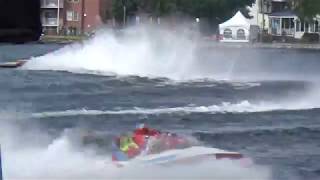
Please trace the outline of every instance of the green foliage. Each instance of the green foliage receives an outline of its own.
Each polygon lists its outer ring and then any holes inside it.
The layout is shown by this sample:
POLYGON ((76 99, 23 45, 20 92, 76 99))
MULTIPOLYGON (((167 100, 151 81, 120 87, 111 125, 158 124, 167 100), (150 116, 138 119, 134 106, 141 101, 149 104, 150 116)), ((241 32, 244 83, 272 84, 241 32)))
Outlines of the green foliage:
POLYGON ((248 16, 246 6, 251 5, 256 0, 125 0, 127 1, 119 0, 113 0, 113 13, 116 19, 121 21, 123 17, 123 3, 125 2, 127 9, 127 14, 132 15, 140 11, 149 13, 153 16, 160 17, 170 15, 177 13, 181 13, 189 16, 194 17, 206 18, 212 21, 220 22, 225 20, 231 17, 236 11, 241 10, 244 14, 248 16))
POLYGON ((181 7, 182 11, 192 16, 199 17, 204 17, 210 19, 225 20, 231 17, 235 12, 239 10, 243 10, 244 13, 248 13, 248 11, 245 11, 246 7, 246 6, 251 5, 255 1, 253 0, 178 0, 178 6, 181 7))
POLYGON ((320 14, 320 0, 290 0, 294 10, 296 11, 301 18, 310 19, 320 14))
POLYGON ((127 16, 131 16, 135 14, 136 11, 137 13, 138 8, 138 4, 139 0, 113 0, 112 3, 112 13, 115 18, 118 22, 122 22, 124 13, 124 8, 123 10, 124 4, 126 7, 126 14, 127 16))

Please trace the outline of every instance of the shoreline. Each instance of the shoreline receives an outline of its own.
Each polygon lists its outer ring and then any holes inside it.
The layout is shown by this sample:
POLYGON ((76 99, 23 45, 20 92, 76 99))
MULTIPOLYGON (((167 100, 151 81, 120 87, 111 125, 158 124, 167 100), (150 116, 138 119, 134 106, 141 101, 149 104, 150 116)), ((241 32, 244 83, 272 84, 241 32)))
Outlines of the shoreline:
MULTIPOLYGON (((265 43, 261 42, 253 43, 249 43, 227 42, 222 42, 206 40, 200 40, 198 44, 199 44, 199 47, 208 48, 237 48, 235 49, 241 48, 250 49, 248 48, 257 49, 295 49, 300 50, 298 49, 305 50, 320 50, 320 43, 278 43, 280 42, 272 43, 265 43)), ((21 43, 24 44, 49 44, 66 45, 76 43, 82 43, 89 39, 88 37, 82 36, 44 36, 44 37, 37 41, 25 43, 21 43)), ((4 45, 13 44, 11 45, 15 45, 17 44, 7 43, 0 43, 0 47, 2 44, 4 45)))
POLYGON ((260 43, 262 42, 256 43, 240 43, 212 42, 208 42, 208 41, 201 45, 202 46, 209 48, 243 48, 262 49, 294 49, 313 50, 320 50, 320 43, 314 44, 290 43, 260 43))
POLYGON ((40 37, 40 39, 35 43, 44 44, 65 44, 78 43, 86 40, 89 38, 86 36, 52 36, 47 35, 40 37))
MULTIPOLYGON (((225 42, 221 42, 204 40, 200 40, 199 45, 201 46, 199 47, 214 48, 240 48, 267 49, 299 49, 316 50, 320 50, 320 43, 265 43, 261 42, 253 43, 247 43, 225 42)), ((64 45, 75 43, 81 43, 84 41, 88 40, 88 37, 61 37, 57 38, 51 37, 47 37, 42 39, 35 43, 44 44, 60 44, 64 45)))

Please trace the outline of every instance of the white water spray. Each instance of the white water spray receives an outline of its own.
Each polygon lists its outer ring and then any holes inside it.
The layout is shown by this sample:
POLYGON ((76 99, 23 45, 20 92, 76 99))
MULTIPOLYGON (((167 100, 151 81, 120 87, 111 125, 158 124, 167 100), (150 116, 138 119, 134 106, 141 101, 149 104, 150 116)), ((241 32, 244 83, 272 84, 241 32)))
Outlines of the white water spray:
POLYGON ((97 33, 96 37, 81 44, 75 44, 67 46, 57 51, 40 57, 33 58, 22 68, 32 70, 58 70, 79 73, 90 73, 106 75, 114 74, 119 75, 132 75, 154 77, 165 77, 173 79, 181 79, 202 78, 201 71, 195 67, 194 54, 197 42, 194 35, 187 33, 187 29, 179 29, 182 31, 176 32, 152 28, 140 27, 142 28, 134 28, 123 31, 120 38, 114 32, 106 30, 97 33))
MULTIPOLYGON (((29 141, 35 137, 48 136, 48 133, 31 128, 20 131, 18 125, 9 121, 13 120, 17 122, 16 119, 10 119, 16 116, 6 116, 5 120, 1 121, 0 132, 0 138, 3 149, 3 159, 4 177, 6 180, 21 179, 148 179, 152 178, 171 179, 182 179, 201 179, 205 178, 216 179, 253 179, 266 180, 270 179, 270 172, 264 168, 256 166, 249 168, 240 167, 228 161, 222 161, 221 163, 211 162, 200 164, 196 167, 180 166, 173 166, 169 168, 165 167, 148 167, 147 172, 145 167, 138 167, 118 168, 112 164, 108 155, 104 157, 88 153, 84 150, 73 145, 72 138, 69 137, 69 133, 64 133, 59 137, 54 138, 53 141, 47 141, 46 145, 29 141), (32 133, 33 137, 29 136, 32 133)), ((0 112, 1 116, 7 115, 7 112, 0 112)), ((22 121, 26 120, 20 117, 22 121)))

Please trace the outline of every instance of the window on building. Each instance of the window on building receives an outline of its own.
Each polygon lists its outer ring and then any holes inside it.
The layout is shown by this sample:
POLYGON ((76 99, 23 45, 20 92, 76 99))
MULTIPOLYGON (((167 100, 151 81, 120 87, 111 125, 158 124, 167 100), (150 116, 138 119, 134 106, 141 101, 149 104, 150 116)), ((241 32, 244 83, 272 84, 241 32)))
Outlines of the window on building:
POLYGON ((68 27, 66 30, 66 34, 69 35, 78 35, 79 33, 78 29, 75 27, 68 27))
POLYGON ((67 11, 66 15, 67 14, 66 20, 67 18, 67 21, 73 21, 73 11, 67 11))
POLYGON ((282 21, 282 28, 285 29, 290 29, 294 28, 294 19, 292 18, 283 18, 282 21))
POLYGON ((295 22, 294 24, 294 18, 290 18, 289 22, 290 20, 290 29, 294 29, 294 28, 295 24, 294 26, 295 22))
POLYGON ((75 21, 79 21, 79 13, 74 11, 73 14, 73 20, 75 21))
POLYGON ((281 25, 282 29, 288 29, 289 27, 289 22, 287 18, 283 18, 282 21, 282 27, 281 25))
POLYGON ((246 39, 245 34, 245 33, 244 29, 240 29, 238 30, 237 31, 237 39, 241 39, 242 40, 246 39))
POLYGON ((228 28, 224 30, 223 34, 224 38, 232 38, 232 30, 228 28))
POLYGON ((296 20, 296 32, 299 32, 301 28, 301 24, 299 20, 296 20))
POLYGON ((44 13, 44 17, 47 18, 57 18, 57 13, 53 11, 45 11, 44 13))
POLYGON ((77 3, 81 0, 68 0, 69 3, 77 3))
POLYGON ((305 22, 303 21, 301 21, 301 32, 304 32, 305 30, 305 22))
POLYGON ((281 33, 280 31, 281 27, 281 22, 280 18, 271 18, 271 34, 276 35, 282 34, 281 33))
POLYGON ((315 32, 319 32, 319 21, 316 20, 315 23, 315 32))
POLYGON ((315 32, 315 28, 314 23, 310 23, 310 32, 314 33, 315 32))
POLYGON ((307 22, 305 22, 305 32, 309 32, 309 23, 307 22))
POLYGON ((67 21, 79 21, 79 13, 75 11, 67 11, 67 21))

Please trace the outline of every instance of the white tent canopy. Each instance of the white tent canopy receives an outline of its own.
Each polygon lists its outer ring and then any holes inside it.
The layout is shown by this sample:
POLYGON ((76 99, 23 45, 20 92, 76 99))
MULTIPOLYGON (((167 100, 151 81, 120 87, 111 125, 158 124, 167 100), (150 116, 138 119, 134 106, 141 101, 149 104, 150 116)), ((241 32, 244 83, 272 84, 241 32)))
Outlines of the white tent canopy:
POLYGON ((250 24, 240 11, 238 11, 232 18, 221 24, 219 24, 219 28, 220 34, 222 38, 221 42, 248 42, 249 40, 250 24))

